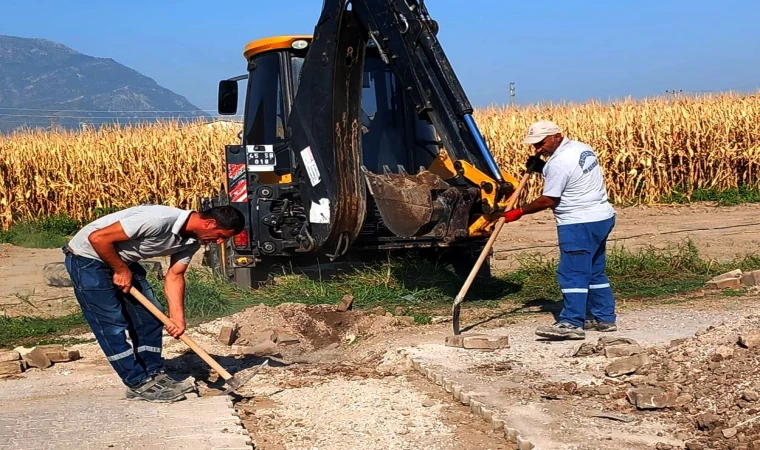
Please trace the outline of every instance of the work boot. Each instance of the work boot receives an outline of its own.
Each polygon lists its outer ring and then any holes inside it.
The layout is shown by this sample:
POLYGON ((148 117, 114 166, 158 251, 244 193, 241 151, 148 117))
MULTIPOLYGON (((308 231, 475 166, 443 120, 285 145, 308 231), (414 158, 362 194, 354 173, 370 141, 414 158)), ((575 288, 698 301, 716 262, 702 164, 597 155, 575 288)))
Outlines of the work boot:
POLYGON ((595 319, 587 319, 584 323, 584 327, 583 325, 584 330, 590 330, 602 332, 610 332, 617 331, 617 326, 613 321, 612 323, 602 322, 594 318, 595 319))
POLYGON ((155 376, 137 386, 126 389, 126 399, 133 399, 144 400, 152 402, 167 403, 174 402, 187 399, 183 391, 182 393, 181 387, 171 382, 168 377, 163 377, 159 379, 155 376))
POLYGON ((585 339, 585 331, 580 327, 564 322, 558 322, 550 326, 539 327, 535 332, 536 335, 543 337, 554 339, 571 339, 580 340, 585 339))
POLYGON ((196 388, 195 383, 188 379, 181 381, 176 380, 162 372, 155 376, 155 380, 165 380, 169 383, 173 385, 183 393, 187 393, 196 392, 196 388))

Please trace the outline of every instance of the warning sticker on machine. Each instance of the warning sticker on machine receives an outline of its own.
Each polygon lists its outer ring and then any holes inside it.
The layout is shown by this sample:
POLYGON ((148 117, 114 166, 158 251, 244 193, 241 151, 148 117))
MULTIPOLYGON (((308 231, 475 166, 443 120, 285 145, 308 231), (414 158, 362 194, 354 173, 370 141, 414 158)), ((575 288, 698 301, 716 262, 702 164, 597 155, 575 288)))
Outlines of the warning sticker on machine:
POLYGON ((316 186, 321 180, 321 176, 311 150, 310 145, 300 152, 312 186, 316 186))

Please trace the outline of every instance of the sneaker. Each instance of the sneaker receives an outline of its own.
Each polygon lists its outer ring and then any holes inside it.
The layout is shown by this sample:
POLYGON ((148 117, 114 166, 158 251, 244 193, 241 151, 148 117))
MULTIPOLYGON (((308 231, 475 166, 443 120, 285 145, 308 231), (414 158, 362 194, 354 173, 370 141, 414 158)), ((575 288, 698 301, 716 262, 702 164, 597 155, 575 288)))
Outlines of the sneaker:
POLYGON ((196 387, 193 381, 188 378, 188 379, 181 381, 176 380, 170 377, 166 374, 162 372, 156 375, 153 379, 160 380, 165 380, 169 383, 174 385, 183 393, 187 393, 196 392, 196 387))
POLYGON ((535 332, 536 335, 554 339, 585 339, 585 331, 580 327, 564 322, 557 322, 551 326, 539 327, 535 332))
POLYGON ((137 386, 126 389, 126 399, 135 399, 161 403, 169 403, 187 399, 183 391, 182 393, 181 387, 171 382, 167 376, 160 379, 153 377, 137 386))
POLYGON ((596 319, 590 319, 585 321, 583 326, 584 330, 592 330, 602 332, 610 332, 617 331, 616 323, 612 322, 613 323, 601 322, 596 319))

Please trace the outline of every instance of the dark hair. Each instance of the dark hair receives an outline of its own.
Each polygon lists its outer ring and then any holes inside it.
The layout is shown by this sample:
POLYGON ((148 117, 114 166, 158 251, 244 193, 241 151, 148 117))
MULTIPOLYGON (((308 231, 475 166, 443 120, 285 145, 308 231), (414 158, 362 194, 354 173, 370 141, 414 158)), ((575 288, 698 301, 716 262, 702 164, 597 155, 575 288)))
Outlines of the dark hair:
POLYGON ((245 225, 245 219, 243 213, 231 206, 227 205, 228 206, 219 206, 210 208, 200 212, 201 219, 214 219, 218 227, 227 230, 234 230, 235 234, 241 233, 245 225))

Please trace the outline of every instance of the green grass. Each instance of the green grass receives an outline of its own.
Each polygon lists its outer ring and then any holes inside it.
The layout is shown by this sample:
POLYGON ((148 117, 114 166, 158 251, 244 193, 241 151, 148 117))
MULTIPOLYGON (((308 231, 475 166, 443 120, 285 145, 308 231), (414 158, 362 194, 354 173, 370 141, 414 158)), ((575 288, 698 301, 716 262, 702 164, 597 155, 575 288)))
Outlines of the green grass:
MULTIPOLYGON (((337 304, 346 293, 354 296, 354 309, 380 308, 393 312, 400 307, 402 315, 412 316, 417 324, 430 323, 433 314, 446 314, 464 281, 452 272, 438 267, 427 261, 410 257, 392 260, 373 266, 365 266, 322 281, 310 279, 302 275, 289 274, 278 278, 277 283, 258 290, 242 290, 204 272, 192 270, 187 274, 186 295, 186 317, 190 326, 230 314, 258 304, 273 306, 285 303, 318 304, 337 304)), ((685 293, 702 287, 712 276, 737 268, 748 270, 760 268, 760 255, 748 255, 727 263, 715 263, 702 258, 690 240, 663 250, 654 248, 632 251, 622 247, 608 249, 607 271, 617 299, 651 299, 685 293)), ((521 257, 519 270, 486 279, 476 279, 466 297, 467 305, 494 308, 506 302, 519 304, 562 302, 556 279, 556 261, 535 255, 521 257)), ((89 331, 80 313, 54 319, 9 318, 0 316, 0 347, 17 346, 19 342, 36 344, 76 330, 89 331)), ((159 301, 165 305, 162 282, 151 275, 150 280, 159 301)), ((742 295, 743 290, 724 292, 728 296, 742 295)))
MULTIPOLYGON (((68 242, 68 237, 73 235, 85 224, 70 217, 62 214, 33 220, 19 220, 8 230, 0 230, 0 243, 9 243, 20 247, 31 248, 60 248, 68 242)), ((96 208, 93 212, 94 217, 97 218, 114 211, 113 209, 106 209, 96 208)))
POLYGON ((748 203, 756 203, 760 202, 760 189, 756 187, 744 186, 725 190, 707 189, 701 188, 693 190, 689 196, 689 190, 682 187, 677 187, 671 195, 667 196, 663 199, 664 203, 684 204, 694 202, 714 202, 721 206, 731 206, 748 203))

